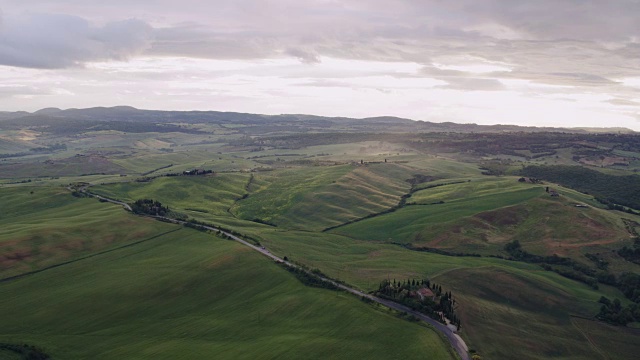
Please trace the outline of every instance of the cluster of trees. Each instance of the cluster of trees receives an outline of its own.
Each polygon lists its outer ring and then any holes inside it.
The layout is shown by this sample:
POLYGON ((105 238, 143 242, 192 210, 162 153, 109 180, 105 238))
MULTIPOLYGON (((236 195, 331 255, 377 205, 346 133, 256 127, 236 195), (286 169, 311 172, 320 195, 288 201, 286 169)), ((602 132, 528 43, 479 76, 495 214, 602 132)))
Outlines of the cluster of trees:
POLYGON ((620 275, 617 280, 616 285, 622 292, 625 296, 634 302, 640 304, 640 274, 627 272, 620 275))
MULTIPOLYGON (((627 313, 634 314, 640 304, 640 275, 635 273, 627 272, 623 273, 618 276, 607 271, 608 262, 604 261, 594 254, 587 254, 587 257, 596 263, 600 269, 600 272, 577 262, 573 259, 556 256, 542 256, 530 254, 522 249, 518 240, 514 241, 506 244, 504 249, 511 255, 513 260, 517 260, 534 263, 539 263, 546 270, 553 271, 565 277, 586 283, 596 289, 598 288, 598 283, 606 284, 617 287, 626 297, 635 303, 625 310, 615 305, 615 301, 604 303, 598 318, 616 324, 625 324, 634 320, 628 316, 627 313), (626 322, 626 319, 632 319, 626 322)), ((636 240, 635 244, 636 248, 633 250, 627 248, 627 252, 631 254, 637 254, 638 247, 640 247, 640 240, 636 240)), ((640 321, 640 317, 635 317, 636 321, 640 321)))
MULTIPOLYGON (((477 253, 471 253, 450 251, 437 248, 425 247, 416 247, 411 244, 392 243, 398 245, 410 250, 417 251, 434 253, 442 255, 451 256, 455 256, 459 257, 463 256, 468 257, 482 257, 482 255, 477 253)), ((415 240, 419 240, 420 236, 421 235, 417 234, 415 240)), ((495 257, 502 258, 502 256, 493 256, 495 257)))
POLYGON ((606 297, 602 296, 598 302, 602 304, 600 311, 596 317, 601 320, 616 325, 620 325, 624 326, 631 322, 640 321, 640 305, 636 303, 630 304, 625 307, 623 307, 619 299, 615 299, 612 301, 606 297))
POLYGON ((603 198, 597 197, 595 197, 595 200, 607 206, 608 209, 611 210, 619 211, 629 213, 629 214, 640 215, 640 212, 634 210, 614 203, 609 200, 603 198))
MULTIPOLYGON (((327 289, 334 290, 341 290, 334 283, 322 279, 319 274, 303 269, 299 267, 295 267, 282 262, 277 263, 294 275, 300 282, 307 286, 327 289)), ((286 262, 289 259, 285 259, 286 262)))
POLYGON ((181 173, 167 173, 166 176, 182 176, 180 175, 188 176, 205 175, 214 173, 213 172, 213 170, 195 169, 191 169, 193 170, 188 170, 184 171, 181 173))
POLYGON ((24 344, 16 344, 0 343, 0 349, 5 351, 14 353, 17 358, 32 360, 48 360, 52 358, 42 349, 32 345, 24 344))
POLYGON ((404 180, 408 183, 413 187, 423 183, 433 181, 438 179, 434 177, 421 174, 414 174, 411 178, 404 180))
POLYGON ((555 255, 549 256, 543 256, 532 254, 523 250, 518 240, 507 243, 503 249, 510 255, 510 259, 520 261, 531 263, 541 264, 544 269, 549 271, 553 271, 565 277, 573 279, 585 283, 595 289, 598 289, 598 282, 595 277, 599 274, 595 270, 572 259, 555 255))
POLYGON ((277 227, 278 225, 274 223, 267 220, 266 220, 259 218, 255 218, 251 220, 251 221, 262 224, 274 227, 277 227))
POLYGON ((500 176, 504 175, 511 165, 511 160, 502 160, 500 161, 491 161, 483 162, 480 167, 483 175, 500 176))
POLYGON ((170 212, 169 207, 165 207, 158 201, 150 199, 139 199, 130 205, 133 213, 139 214, 143 214, 159 216, 165 216, 170 212))
POLYGON ((448 320, 453 324, 460 328, 460 320, 455 311, 455 301, 452 296, 451 292, 444 292, 441 286, 431 282, 427 279, 418 280, 410 279, 396 282, 396 280, 391 281, 387 279, 381 282, 378 289, 375 293, 376 296, 392 300, 398 302, 444 323, 448 320), (420 293, 421 289, 429 289, 427 297, 420 293))
POLYGON ((618 254, 625 259, 634 263, 640 264, 640 237, 635 237, 633 247, 629 247, 625 246, 622 249, 618 250, 618 254))
POLYGON ((141 174, 141 176, 145 176, 160 170, 172 167, 174 165, 172 164, 168 164, 170 165, 162 166, 160 167, 146 172, 141 174))
POLYGON ((67 150, 67 145, 64 143, 56 143, 43 147, 31 148, 30 151, 33 152, 40 153, 53 152, 59 150, 67 150))
POLYGON ((204 175, 213 173, 213 170, 195 169, 191 169, 193 170, 187 170, 182 173, 184 175, 192 176, 197 175, 204 175))
POLYGON ((597 171, 578 166, 571 166, 559 165, 557 166, 529 166, 522 169, 520 173, 524 176, 540 178, 566 186, 582 192, 591 194, 604 204, 609 204, 617 210, 625 210, 623 207, 615 208, 615 204, 635 209, 640 209, 640 176, 636 175, 618 176, 605 174, 597 171))
POLYGON ((418 140, 414 139, 406 142, 410 147, 429 151, 473 154, 478 156, 499 155, 508 155, 531 159, 556 155, 558 148, 573 148, 575 152, 590 146, 584 143, 601 144, 610 148, 614 147, 630 151, 637 151, 640 147, 640 141, 638 137, 633 135, 605 134, 590 134, 547 132, 539 132, 539 127, 537 132, 532 133, 518 132, 496 133, 432 133, 420 134, 418 140), (531 155, 525 155, 524 151, 528 151, 531 155))
POLYGON ((640 310, 640 275, 635 273, 626 272, 617 277, 613 274, 607 272, 603 272, 598 275, 597 280, 602 283, 608 284, 616 287, 630 300, 635 303, 623 309, 617 305, 621 302, 617 299, 612 302, 602 303, 606 306, 599 313, 598 318, 615 324, 624 325, 635 320, 640 322, 640 317, 636 316, 640 310), (635 314, 632 320, 628 314, 635 314), (624 322, 625 319, 629 321, 624 322))
POLYGON ((76 190, 75 190, 73 191, 72 191, 71 195, 78 198, 90 197, 90 195, 89 195, 84 192, 76 190))
POLYGON ((609 262, 600 257, 597 254, 587 253, 586 252, 585 257, 586 257, 593 262, 596 266, 598 268, 602 270, 608 270, 608 268, 609 262))

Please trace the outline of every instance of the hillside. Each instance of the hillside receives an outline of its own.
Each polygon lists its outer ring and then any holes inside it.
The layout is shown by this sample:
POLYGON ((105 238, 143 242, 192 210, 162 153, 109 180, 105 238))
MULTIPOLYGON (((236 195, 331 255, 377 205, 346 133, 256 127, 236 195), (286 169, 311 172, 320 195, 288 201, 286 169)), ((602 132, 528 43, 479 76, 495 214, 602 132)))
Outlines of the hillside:
MULTIPOLYGON (((328 290, 309 288, 271 262, 237 244, 192 230, 182 229, 145 242, 12 281, 0 283, 0 288, 4 296, 0 308, 3 324, 0 334, 0 343, 35 344, 53 358, 76 359, 90 358, 101 359, 126 358, 130 359, 192 357, 244 358, 271 357, 323 359, 336 354, 345 359, 363 356, 382 359, 401 355, 405 358, 421 358, 424 352, 436 359, 453 359, 439 337, 432 330, 407 322, 363 304, 358 299, 328 290)), ((0 358, 11 354, 0 347, 0 358)))
MULTIPOLYGON (((119 108, 45 109, 34 114, 3 115, 0 124, 0 274, 3 293, 11 294, 0 310, 7 323, 0 334, 0 356, 8 354, 2 344, 26 344, 45 349, 56 358, 175 357, 188 352, 225 358, 270 357, 364 357, 450 358, 450 348, 433 329, 349 295, 302 285, 293 275, 246 247, 206 233, 128 213, 123 207, 89 198, 88 192, 127 203, 151 204, 164 214, 189 221, 192 228, 202 223, 220 227, 268 252, 366 292, 376 292, 382 282, 428 279, 454 301, 460 336, 477 356, 492 359, 599 359, 610 353, 621 359, 634 359, 638 342, 640 271, 640 216, 635 209, 636 172, 640 169, 640 138, 637 134, 573 132, 557 129, 424 123, 390 117, 362 119, 328 118, 306 115, 268 115, 208 112, 166 112, 119 108), (35 299, 51 304, 34 313, 35 299)), ((416 299, 408 290, 395 298, 416 299)))
POLYGON ((346 130, 363 130, 405 132, 413 130, 425 132, 458 132, 471 133, 530 132, 568 132, 579 133, 600 132, 631 133, 631 130, 618 128, 608 130, 604 129, 576 128, 572 129, 547 127, 541 128, 528 126, 460 124, 449 122, 438 123, 386 116, 357 119, 342 117, 328 117, 299 114, 267 115, 231 112, 205 111, 172 111, 142 110, 127 106, 100 107, 81 109, 70 109, 46 108, 30 113, 21 112, 11 113, 3 113, 1 117, 6 119, 5 126, 20 123, 30 123, 34 125, 42 125, 46 122, 72 124, 91 123, 103 126, 105 122, 125 123, 188 123, 193 124, 202 123, 241 124, 249 126, 263 126, 267 128, 274 128, 292 126, 299 131, 309 127, 318 130, 339 126, 346 130))

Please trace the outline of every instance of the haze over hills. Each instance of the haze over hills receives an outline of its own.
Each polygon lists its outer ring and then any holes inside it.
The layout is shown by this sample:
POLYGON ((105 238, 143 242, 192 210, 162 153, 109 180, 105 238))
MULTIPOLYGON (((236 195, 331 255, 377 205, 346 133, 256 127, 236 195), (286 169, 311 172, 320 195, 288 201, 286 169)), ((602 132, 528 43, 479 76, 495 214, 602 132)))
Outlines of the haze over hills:
POLYGON ((333 117, 299 114, 265 115, 248 113, 209 111, 173 111, 143 110, 128 106, 116 106, 114 107, 100 107, 77 109, 44 108, 34 112, 0 112, 0 120, 5 122, 2 126, 46 126, 50 127, 65 123, 73 123, 82 124, 78 121, 97 123, 108 122, 167 123, 183 123, 190 124, 201 123, 290 126, 310 127, 320 132, 333 126, 343 126, 359 131, 412 132, 412 131, 429 132, 489 133, 494 132, 560 132, 583 133, 635 133, 628 128, 612 127, 595 128, 585 127, 566 128, 562 127, 543 127, 508 125, 480 125, 472 123, 433 122, 388 116, 382 116, 362 118, 333 117))

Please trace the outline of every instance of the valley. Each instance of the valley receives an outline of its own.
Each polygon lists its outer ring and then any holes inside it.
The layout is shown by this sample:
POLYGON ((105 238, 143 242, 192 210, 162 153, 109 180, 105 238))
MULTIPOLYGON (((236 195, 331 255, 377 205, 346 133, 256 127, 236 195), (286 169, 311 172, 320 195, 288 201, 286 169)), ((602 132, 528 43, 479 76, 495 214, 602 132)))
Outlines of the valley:
POLYGON ((640 137, 634 133, 594 133, 584 129, 529 128, 427 123, 394 118, 349 119, 291 115, 272 116, 209 112, 161 112, 122 108, 94 108, 2 117, 0 126, 0 290, 3 295, 0 314, 5 321, 0 333, 0 357, 15 354, 1 345, 31 344, 54 358, 174 358, 186 353, 199 358, 213 353, 222 358, 278 357, 291 358, 419 358, 454 359, 458 356, 438 331, 397 311, 364 301, 348 293, 306 286, 271 260, 213 231, 197 231, 199 224, 221 229, 298 266, 371 295, 386 280, 429 279, 451 294, 460 323, 459 334, 477 359, 633 359, 640 349, 640 265, 634 252, 639 252, 640 210, 636 199, 640 165, 640 137), (188 227, 136 215, 115 204, 97 200, 81 190, 131 205, 144 199, 160 203, 143 210, 187 222, 188 227), (605 315, 601 298, 619 301, 620 307, 605 315))

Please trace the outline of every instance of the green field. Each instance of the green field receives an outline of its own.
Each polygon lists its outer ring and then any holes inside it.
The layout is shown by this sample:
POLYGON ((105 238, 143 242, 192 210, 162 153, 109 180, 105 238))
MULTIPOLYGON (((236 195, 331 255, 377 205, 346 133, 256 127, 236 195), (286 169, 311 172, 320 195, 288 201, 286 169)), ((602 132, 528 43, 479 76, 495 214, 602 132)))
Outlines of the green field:
POLYGON ((239 244, 187 229, 183 229, 156 239, 12 281, 0 283, 0 292, 4 293, 0 308, 3 325, 0 329, 0 343, 28 343, 42 348, 55 358, 73 359, 152 358, 291 358, 414 358, 453 359, 445 344, 434 331, 373 308, 352 296, 327 290, 305 287, 292 276, 272 262, 239 244))
MULTIPOLYGON (((227 226, 258 239, 272 251, 366 290, 372 290, 385 278, 432 278, 452 290, 458 297, 464 325, 462 335, 471 347, 491 358, 508 358, 514 354, 522 358, 589 358, 593 353, 585 336, 576 331, 571 321, 571 315, 590 317, 598 311, 597 299, 602 295, 614 298, 625 298, 618 290, 603 285, 598 292, 585 285, 543 270, 538 266, 492 258, 454 257, 407 250, 386 242, 409 242, 432 245, 428 241, 460 225, 469 239, 484 234, 497 236, 486 246, 462 241, 449 231, 449 242, 443 241, 437 244, 464 251, 499 252, 507 239, 520 238, 527 250, 539 253, 558 252, 564 255, 580 257, 584 246, 608 252, 613 244, 587 244, 609 236, 623 236, 618 217, 598 208, 577 209, 574 203, 590 203, 588 196, 560 188, 562 199, 551 199, 541 185, 520 183, 513 177, 472 177, 434 180, 417 186, 418 190, 406 201, 410 204, 394 212, 353 223, 325 233, 316 232, 331 223, 326 220, 335 215, 349 219, 356 218, 358 196, 352 196, 354 189, 385 189, 388 194, 395 181, 406 194, 410 185, 405 180, 425 170, 390 164, 379 164, 374 166, 352 168, 347 166, 306 168, 254 174, 248 188, 250 196, 233 204, 232 211, 236 216, 249 220, 261 214, 261 220, 277 221, 277 228, 235 219, 228 212, 193 213, 196 217, 227 226), (563 248, 554 247, 543 234, 551 229, 563 248), (344 197, 341 201, 324 201, 320 195, 325 192, 344 197), (493 341, 494 330, 507 334, 500 342, 493 341), (592 226, 567 227, 560 225, 568 221, 592 226), (520 350, 504 350, 502 344, 509 344, 520 350), (342 204, 331 210, 324 204, 342 204), (602 233, 594 237, 596 224, 602 233), (488 232, 482 224, 489 224, 492 230, 488 232), (518 288, 517 294, 505 290, 518 288), (486 282, 500 277, 501 282, 486 282), (396 171, 385 173, 389 166, 396 171)), ((173 188, 191 188, 189 177, 159 179, 140 185, 111 185, 94 188, 104 194, 119 197, 123 194, 147 194, 182 209, 189 203, 196 202, 198 191, 189 191, 188 200, 176 201, 175 196, 159 185, 170 181, 173 188), (146 190, 131 191, 131 186, 146 190)), ((398 203, 387 202, 388 209, 398 203)))
POLYGON ((347 236, 360 239, 399 242, 411 242, 420 232, 427 231, 431 224, 442 224, 482 212, 516 204, 535 198, 544 193, 544 189, 537 187, 530 187, 525 189, 516 190, 504 193, 498 196, 492 195, 482 195, 463 198, 457 198, 453 201, 440 204, 424 205, 410 205, 391 213, 353 223, 331 231, 347 236))
POLYGON ((616 359, 635 358, 640 351, 640 344, 637 340, 640 335, 640 330, 619 327, 607 325, 598 322, 576 317, 572 318, 572 322, 576 329, 589 338, 593 349, 605 359, 616 359))
POLYGON ((128 202, 132 202, 143 198, 158 200, 176 210, 181 211, 185 210, 193 212, 208 213, 216 215, 229 215, 228 211, 236 201, 246 193, 246 187, 250 178, 250 174, 238 173, 224 173, 206 176, 161 177, 148 183, 123 183, 92 187, 91 191, 104 196, 128 202))
MULTIPOLYGON (((580 359, 593 357, 593 349, 588 346, 588 340, 571 326, 571 314, 589 314, 589 308, 582 308, 578 298, 567 289, 552 283, 548 283, 522 273, 506 271, 496 267, 454 270, 433 279, 437 281, 441 281, 457 295, 461 318, 469 325, 464 334, 472 344, 477 344, 478 350, 488 358, 544 359, 549 358, 580 359), (499 344, 490 340, 499 335, 503 340, 499 344), (511 344, 507 348, 500 344, 511 344), (489 333, 486 329, 493 329, 489 333)), ((623 342, 626 351, 635 344, 623 342)), ((623 358, 631 358, 633 353, 628 351, 623 358)))
POLYGON ((76 198, 70 195, 70 191, 64 188, 32 187, 14 187, 0 189, 0 206, 3 210, 0 214, 0 277, 4 278, 39 269, 108 249, 128 244, 132 242, 153 237, 174 229, 172 226, 148 219, 136 218, 126 213, 120 206, 102 203, 90 198, 76 198))
MULTIPOLYGON (((625 298, 615 289, 603 285, 599 291, 542 269, 538 266, 492 258, 454 257, 406 250, 396 245, 385 245, 393 233, 393 242, 428 242, 429 238, 461 224, 467 227, 467 235, 482 233, 481 222, 489 223, 500 235, 520 238, 528 250, 543 254, 551 249, 540 234, 545 229, 555 229, 555 235, 566 242, 564 255, 578 256, 584 242, 580 231, 592 231, 583 227, 570 228, 559 226, 564 221, 579 221, 581 217, 608 230, 618 228, 616 217, 598 208, 578 209, 573 206, 576 200, 589 200, 586 196, 560 189, 568 195, 560 199, 550 199, 543 186, 519 183, 516 178, 473 177, 435 180, 420 185, 407 202, 424 203, 445 201, 435 205, 409 205, 396 211, 337 228, 329 233, 317 233, 326 223, 327 215, 354 213, 356 197, 347 195, 354 189, 382 189, 395 181, 407 191, 410 185, 405 180, 422 171, 392 164, 396 172, 384 173, 389 164, 355 168, 343 166, 287 170, 253 174, 249 187, 238 179, 234 195, 220 196, 220 211, 209 210, 198 200, 203 192, 224 194, 228 191, 223 186, 211 186, 205 189, 193 186, 209 180, 186 177, 160 178, 149 183, 112 185, 93 187, 100 193, 118 198, 153 197, 181 211, 190 204, 200 204, 201 211, 188 213, 200 219, 227 226, 258 239, 272 251, 366 290, 372 290, 385 278, 431 277, 453 291, 458 298, 463 325, 462 335, 471 347, 492 358, 508 358, 514 354, 522 358, 589 358, 593 353, 585 336, 576 331, 571 321, 571 315, 590 317, 598 311, 597 299, 602 295, 614 298, 625 298), (257 214, 269 214, 280 222, 276 228, 235 218, 223 210, 231 205, 234 215, 250 219, 257 214), (344 205, 339 209, 323 210, 324 202, 317 196, 327 188, 349 200, 326 203, 344 205), (508 334, 499 342, 492 341, 494 330, 508 334), (247 188, 250 194, 247 198, 234 203, 234 198, 247 188), (505 351, 502 344, 518 347, 518 351, 505 351), (540 218, 549 217, 547 227, 541 227, 540 218), (488 278, 501 278, 502 282, 486 282, 488 278), (287 191, 290 197, 273 196, 287 191), (455 184, 432 187, 449 181, 455 184), (505 290, 517 287, 517 294, 505 290), (307 216, 296 218, 297 211, 307 216), (478 280, 475 286, 464 285, 478 280), (304 213, 305 206, 313 211, 304 213)), ((446 246, 476 252, 480 247, 455 240, 455 235, 446 246)), ((499 251, 503 245, 499 241, 486 251, 499 251)))
MULTIPOLYGON (((330 234, 319 235, 300 232, 280 232, 269 233, 263 231, 263 243, 275 253, 285 255, 294 260, 303 259, 304 263, 313 268, 319 268, 330 276, 344 280, 365 290, 374 290, 382 279, 430 278, 452 292, 459 303, 460 314, 463 320, 462 335, 469 346, 492 358, 524 358, 528 359, 565 358, 591 358, 587 338, 575 332, 570 321, 570 314, 589 317, 596 313, 598 308, 597 300, 603 294, 609 297, 624 298, 618 290, 604 286, 597 292, 583 284, 562 277, 554 273, 542 270, 539 266, 493 258, 455 257, 407 250, 397 246, 353 240, 330 234), (499 343, 494 340, 497 332, 504 333, 499 343), (533 351, 533 347, 546 348, 544 352, 533 351)), ((634 343, 627 343, 631 348, 634 343)))
POLYGON ((163 153, 159 154, 155 151, 144 150, 133 156, 113 159, 114 163, 126 169, 129 173, 136 174, 151 173, 155 175, 168 173, 179 172, 196 168, 213 169, 217 171, 233 171, 248 170, 260 166, 253 161, 229 154, 222 154, 219 147, 208 145, 195 145, 184 148, 180 147, 176 151, 169 153, 163 153), (155 172, 156 169, 168 166, 172 164, 172 167, 155 172))
POLYGON ((406 180, 413 176, 415 169, 395 164, 374 164, 366 166, 343 165, 339 166, 306 168, 293 170, 283 170, 267 174, 256 174, 256 181, 248 198, 238 202, 232 211, 240 218, 251 220, 257 218, 287 228, 305 229, 317 231, 371 214, 385 210, 398 204, 401 196, 409 191, 410 185, 406 180), (276 198, 273 194, 280 194, 276 198))
MULTIPOLYGON (((462 324, 460 336, 485 359, 633 359, 638 352, 637 322, 617 328, 595 320, 601 295, 629 306, 632 302, 604 276, 640 273, 636 259, 618 252, 623 246, 632 247, 640 231, 640 215, 612 210, 589 194, 563 187, 543 178, 535 183, 518 181, 527 165, 578 165, 611 175, 631 175, 639 169, 640 139, 637 135, 552 132, 540 133, 464 125, 415 123, 389 118, 359 120, 298 115, 262 116, 248 114, 191 112, 135 112, 135 117, 121 121, 107 109, 84 113, 85 119, 33 117, 29 122, 0 122, 0 319, 0 358, 17 358, 1 345, 27 343, 43 348, 55 358, 452 358, 448 344, 428 328, 342 293, 306 287, 271 261, 238 244, 203 233, 127 213, 121 206, 71 196, 70 183, 90 183, 89 191, 129 203, 144 198, 158 200, 174 213, 229 229, 279 255, 365 291, 374 291, 383 279, 428 278, 453 294, 462 324), (546 271, 538 264, 507 260, 515 256, 504 247, 515 239, 530 256, 567 257, 573 264, 547 270, 589 273, 581 282, 569 279, 577 273, 546 271), (208 176, 167 176, 196 168, 214 171, 208 176), (557 198, 544 191, 546 186, 560 194, 557 198), (598 289, 584 284, 598 279, 598 289)), ((625 188, 602 185, 625 194, 625 188)))

